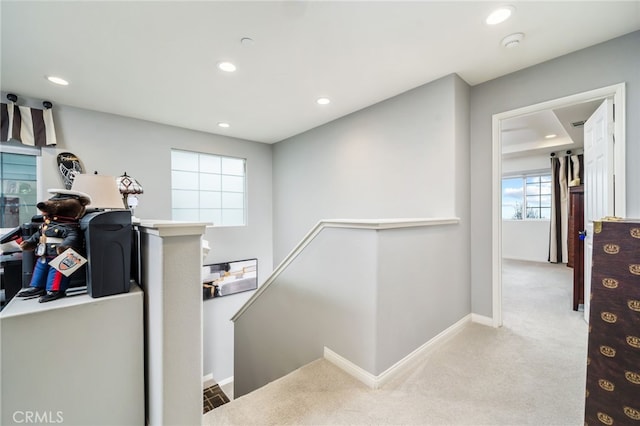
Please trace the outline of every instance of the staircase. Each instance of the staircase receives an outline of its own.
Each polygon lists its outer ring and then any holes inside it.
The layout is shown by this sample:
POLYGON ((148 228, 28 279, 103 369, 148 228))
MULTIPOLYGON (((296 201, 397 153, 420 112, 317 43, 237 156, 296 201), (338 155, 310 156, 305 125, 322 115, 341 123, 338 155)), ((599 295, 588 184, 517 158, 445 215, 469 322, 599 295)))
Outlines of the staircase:
POLYGON ((234 363, 234 396, 240 397, 319 358, 327 357, 371 387, 377 387, 390 378, 402 363, 427 347, 429 342, 442 338, 458 328, 470 319, 470 280, 465 255, 468 251, 468 236, 457 218, 433 218, 429 219, 356 220, 328 220, 319 222, 287 257, 233 318, 235 338, 234 363))

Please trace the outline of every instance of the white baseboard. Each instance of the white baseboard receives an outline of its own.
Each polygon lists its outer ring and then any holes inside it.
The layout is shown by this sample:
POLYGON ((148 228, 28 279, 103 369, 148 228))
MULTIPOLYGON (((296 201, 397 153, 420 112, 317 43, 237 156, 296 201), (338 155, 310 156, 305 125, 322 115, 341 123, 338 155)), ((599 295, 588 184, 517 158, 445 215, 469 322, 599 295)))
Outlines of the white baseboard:
POLYGON ((213 374, 211 373, 206 375, 202 378, 202 383, 204 384, 208 382, 211 382, 220 386, 223 386, 233 382, 234 378, 234 376, 229 377, 225 379, 223 379, 217 382, 213 379, 213 374))
POLYGON ((202 382, 204 386, 207 382, 213 382, 213 374, 211 373, 204 376, 203 375, 202 382))
POLYGON ((234 376, 230 376, 229 378, 223 379, 218 382, 217 382, 220 387, 224 386, 230 383, 233 383, 234 379, 234 376))
POLYGON ((472 313, 471 316, 471 320, 472 322, 487 326, 494 327, 495 327, 494 323, 493 318, 477 314, 472 313))
POLYGON ((233 386, 234 376, 229 377, 216 382, 213 377, 212 373, 206 375, 202 377, 203 390, 207 387, 212 386, 216 384, 220 387, 230 400, 233 400, 233 386))
POLYGON ((413 364, 444 343, 460 331, 465 325, 471 321, 471 314, 469 314, 431 339, 427 342, 409 354, 379 375, 377 376, 365 370, 343 357, 337 354, 326 347, 324 349, 324 358, 354 377, 372 389, 377 389, 407 369, 413 366, 413 364))
POLYGON ((324 358, 344 371, 359 380, 370 388, 375 389, 377 388, 377 377, 343 357, 337 354, 326 347, 324 347, 324 358))
POLYGON ((231 400, 234 400, 234 376, 232 376, 225 379, 221 380, 218 384, 227 397, 231 400))

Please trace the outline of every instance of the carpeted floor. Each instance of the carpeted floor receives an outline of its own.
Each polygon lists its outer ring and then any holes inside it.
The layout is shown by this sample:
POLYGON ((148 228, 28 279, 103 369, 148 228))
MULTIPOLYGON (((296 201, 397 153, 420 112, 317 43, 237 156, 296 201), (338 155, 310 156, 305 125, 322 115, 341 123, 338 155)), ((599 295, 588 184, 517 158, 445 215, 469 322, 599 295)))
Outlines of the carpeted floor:
POLYGON ((584 396, 586 368, 587 328, 581 313, 571 310, 571 269, 566 266, 513 261, 505 261, 503 267, 503 327, 497 329, 471 323, 440 348, 432 352, 413 369, 377 390, 370 389, 327 361, 320 359, 251 393, 207 413, 203 419, 203 425, 507 425, 583 425, 584 396))

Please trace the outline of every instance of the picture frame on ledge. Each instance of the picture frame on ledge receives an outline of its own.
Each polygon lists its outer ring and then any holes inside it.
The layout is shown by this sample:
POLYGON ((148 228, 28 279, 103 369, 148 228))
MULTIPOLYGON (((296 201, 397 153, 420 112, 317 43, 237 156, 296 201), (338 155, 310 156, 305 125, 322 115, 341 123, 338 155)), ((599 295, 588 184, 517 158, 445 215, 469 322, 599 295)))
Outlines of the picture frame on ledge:
POLYGON ((203 300, 207 300, 253 290, 257 289, 257 259, 242 260, 203 265, 202 270, 203 296, 203 300))

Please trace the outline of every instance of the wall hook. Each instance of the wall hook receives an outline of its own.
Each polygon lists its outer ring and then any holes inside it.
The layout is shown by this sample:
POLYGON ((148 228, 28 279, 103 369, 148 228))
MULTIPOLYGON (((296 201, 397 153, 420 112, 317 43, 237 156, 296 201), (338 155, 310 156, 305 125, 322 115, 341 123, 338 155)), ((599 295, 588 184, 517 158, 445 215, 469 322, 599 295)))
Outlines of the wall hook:
POLYGON ((16 103, 18 99, 17 95, 9 93, 8 95, 7 93, 7 99, 12 102, 16 103))
POLYGON ((52 108, 53 105, 52 104, 50 101, 43 101, 42 104, 45 109, 49 109, 52 108))

